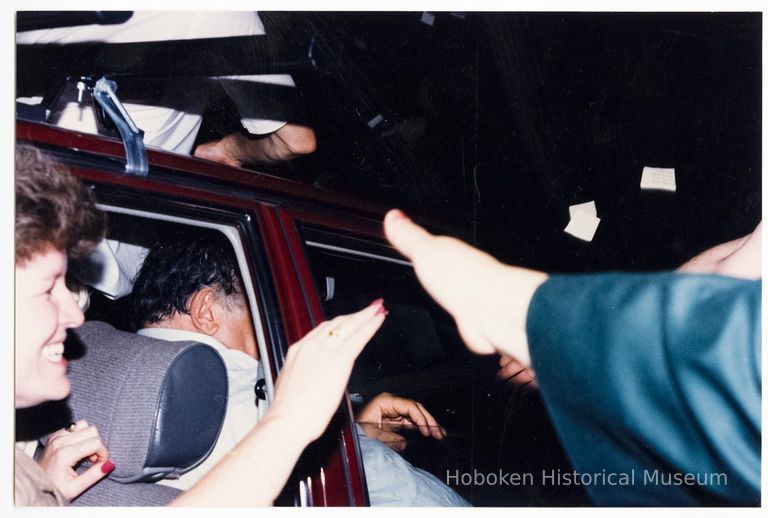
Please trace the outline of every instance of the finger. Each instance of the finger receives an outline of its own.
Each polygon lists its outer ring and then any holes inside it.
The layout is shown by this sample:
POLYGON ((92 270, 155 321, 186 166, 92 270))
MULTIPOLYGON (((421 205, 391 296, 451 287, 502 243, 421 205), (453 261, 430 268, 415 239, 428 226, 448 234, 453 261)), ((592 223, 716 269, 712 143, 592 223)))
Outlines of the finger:
POLYGON ((506 355, 501 355, 499 362, 500 367, 504 368, 505 367, 510 364, 514 359, 506 355))
POLYGON ((372 317, 383 303, 383 299, 376 299, 370 305, 355 313, 342 315, 336 317, 329 321, 325 321, 319 324, 308 333, 301 341, 314 339, 327 335, 333 330, 337 330, 345 337, 353 334, 356 328, 363 322, 372 317))
POLYGON ((430 435, 435 439, 442 440, 444 437, 443 429, 432 415, 424 406, 421 402, 416 402, 423 415, 424 415, 427 421, 429 428, 430 435))
POLYGON ((389 417, 395 417, 397 416, 407 418, 399 425, 409 428, 417 427, 422 435, 426 437, 431 436, 437 439, 443 439, 442 429, 432 414, 419 402, 405 398, 394 397, 391 402, 391 411, 388 411, 389 417))
POLYGON ((63 444, 72 445, 88 441, 95 440, 101 441, 100 435, 96 427, 91 425, 86 425, 85 427, 74 431, 58 440, 63 444))
POLYGON ((417 402, 406 398, 394 397, 391 402, 391 408, 386 410, 389 417, 393 417, 398 416, 408 418, 402 424, 407 428, 413 426, 417 427, 422 435, 426 436, 430 435, 428 420, 422 411, 417 402))
POLYGON ((503 368, 498 371, 497 376, 505 381, 517 384, 522 384, 533 383, 532 387, 536 388, 535 379, 535 374, 533 370, 525 367, 518 361, 513 359, 503 368))
POLYGON ((395 248, 407 258, 413 257, 414 251, 421 245, 429 240, 433 236, 424 229, 411 221, 403 212, 398 209, 393 209, 388 212, 384 219, 384 228, 387 239, 392 243, 395 248))
POLYGON ((88 423, 84 420, 79 420, 79 421, 72 423, 66 427, 60 429, 53 433, 48 437, 48 441, 52 440, 53 438, 70 436, 76 431, 84 429, 88 427, 88 423))
POLYGON ((423 436, 430 436, 429 423, 417 402, 409 400, 403 400, 401 399, 398 405, 398 409, 401 414, 407 416, 411 423, 415 425, 423 436))
POLYGON ((79 420, 74 423, 75 424, 74 431, 82 430, 87 428, 90 426, 88 422, 87 421, 83 419, 84 420, 79 420))
POLYGON ((510 358, 503 367, 499 370, 497 374, 500 378, 504 379, 508 379, 517 375, 523 370, 523 366, 516 360, 510 358))
POLYGON ((62 459, 72 466, 86 458, 96 457, 96 462, 106 461, 109 457, 108 449, 104 445, 100 437, 92 437, 82 441, 63 447, 60 453, 62 459))
POLYGON ((77 423, 74 431, 69 433, 68 437, 80 441, 84 440, 88 438, 100 437, 98 430, 96 426, 87 424, 84 420, 77 423))
POLYGON ((389 430, 397 431, 403 428, 410 430, 417 429, 418 425, 409 418, 401 418, 403 417, 392 420, 388 419, 384 422, 389 430))
POLYGON ((524 370, 519 376, 521 379, 522 383, 527 385, 531 388, 537 388, 538 386, 536 380, 536 376, 535 371, 529 367, 524 369, 524 370))
POLYGON ((385 313, 374 314, 376 310, 368 308, 364 311, 374 311, 374 313, 353 332, 347 339, 342 341, 342 351, 350 355, 354 361, 362 350, 382 325, 386 317, 385 313))
POLYGON ((66 437, 72 433, 65 428, 58 430, 50 435, 47 440, 48 444, 49 443, 55 440, 59 441, 66 437))
POLYGON ((376 439, 385 444, 392 449, 399 452, 404 450, 407 445, 406 439, 402 436, 394 432, 379 429, 376 439))
POLYGON ((332 321, 332 329, 338 328, 343 336, 348 337, 354 335, 358 328, 359 328, 384 311, 383 307, 384 301, 380 298, 373 301, 365 308, 355 313, 338 317, 332 321), (333 322, 338 320, 338 322, 333 322))
POLYGON ((88 427, 71 432, 64 429, 53 434, 49 437, 47 443, 48 447, 55 451, 62 449, 92 438, 99 437, 95 427, 85 425, 88 427))
POLYGON ((409 420, 411 419, 400 417, 395 418, 384 418, 379 425, 379 428, 390 431, 396 432, 404 428, 409 430, 416 428, 416 425, 409 420))
POLYGON ((510 360, 499 372, 503 377, 508 378, 516 376, 520 374, 525 368, 520 362, 514 359, 510 359, 510 360))
POLYGON ((114 468, 109 469, 109 465, 105 465, 105 463, 100 463, 94 465, 67 483, 68 493, 74 496, 80 495, 84 491, 109 474, 114 468))

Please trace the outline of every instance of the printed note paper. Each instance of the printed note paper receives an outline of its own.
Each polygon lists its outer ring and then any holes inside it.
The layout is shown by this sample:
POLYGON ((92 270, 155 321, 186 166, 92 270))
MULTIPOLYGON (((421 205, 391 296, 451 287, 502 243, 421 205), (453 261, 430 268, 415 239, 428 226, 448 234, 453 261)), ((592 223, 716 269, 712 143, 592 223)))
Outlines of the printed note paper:
POLYGON ((652 190, 664 190, 674 192, 676 191, 675 171, 674 168, 665 168, 645 167, 644 166, 640 185, 641 189, 652 190))

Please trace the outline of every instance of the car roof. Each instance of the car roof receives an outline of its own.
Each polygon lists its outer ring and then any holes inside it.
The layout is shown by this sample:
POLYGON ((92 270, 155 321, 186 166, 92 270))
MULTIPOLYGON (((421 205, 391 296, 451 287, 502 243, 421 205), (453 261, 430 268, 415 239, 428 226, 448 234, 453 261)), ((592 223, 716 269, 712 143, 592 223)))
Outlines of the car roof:
MULTIPOLYGON (((307 184, 251 169, 238 168, 156 148, 148 148, 149 179, 162 181, 160 172, 170 173, 179 181, 205 182, 234 194, 260 193, 277 202, 294 202, 342 211, 351 215, 381 219, 387 210, 384 206, 341 193, 334 192, 307 184)), ((36 122, 16 120, 16 135, 18 140, 30 142, 45 148, 72 169, 96 170, 113 173, 122 177, 121 183, 131 183, 131 178, 141 180, 139 176, 128 175, 123 171, 125 152, 122 142, 115 138, 78 132, 36 122)))

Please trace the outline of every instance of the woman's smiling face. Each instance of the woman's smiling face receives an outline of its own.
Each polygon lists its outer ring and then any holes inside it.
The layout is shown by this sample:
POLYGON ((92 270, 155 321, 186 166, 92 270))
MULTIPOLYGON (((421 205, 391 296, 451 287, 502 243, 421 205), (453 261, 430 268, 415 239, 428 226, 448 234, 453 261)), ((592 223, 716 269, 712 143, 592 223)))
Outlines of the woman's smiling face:
POLYGON ((84 316, 64 283, 68 258, 60 251, 50 248, 15 266, 15 407, 20 408, 33 406, 49 400, 61 400, 69 394, 70 384, 66 375, 67 363, 62 356, 67 329, 83 324, 84 316))

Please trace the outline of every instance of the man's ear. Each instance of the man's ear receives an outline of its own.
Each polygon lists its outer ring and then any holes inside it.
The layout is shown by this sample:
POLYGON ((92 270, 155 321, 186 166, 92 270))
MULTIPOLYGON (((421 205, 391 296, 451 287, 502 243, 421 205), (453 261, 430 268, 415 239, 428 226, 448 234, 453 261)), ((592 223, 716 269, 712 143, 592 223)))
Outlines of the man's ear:
POLYGON ((216 292, 212 288, 204 287, 196 292, 190 297, 189 304, 190 317, 193 325, 198 332, 211 336, 217 333, 220 327, 215 306, 218 299, 216 292))

